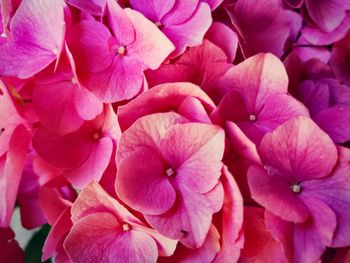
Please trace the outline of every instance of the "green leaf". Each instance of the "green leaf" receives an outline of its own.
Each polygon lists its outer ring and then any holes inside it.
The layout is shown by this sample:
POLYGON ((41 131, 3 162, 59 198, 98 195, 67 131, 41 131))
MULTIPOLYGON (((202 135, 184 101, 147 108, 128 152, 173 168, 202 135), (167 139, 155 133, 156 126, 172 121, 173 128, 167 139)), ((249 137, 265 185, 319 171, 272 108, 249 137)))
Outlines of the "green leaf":
MULTIPOLYGON (((38 232, 36 232, 29 242, 25 249, 25 262, 28 263, 37 263, 41 262, 42 250, 44 244, 47 236, 50 231, 50 227, 48 224, 44 224, 38 232)), ((45 261, 45 263, 52 263, 52 259, 48 259, 50 260, 45 261)))

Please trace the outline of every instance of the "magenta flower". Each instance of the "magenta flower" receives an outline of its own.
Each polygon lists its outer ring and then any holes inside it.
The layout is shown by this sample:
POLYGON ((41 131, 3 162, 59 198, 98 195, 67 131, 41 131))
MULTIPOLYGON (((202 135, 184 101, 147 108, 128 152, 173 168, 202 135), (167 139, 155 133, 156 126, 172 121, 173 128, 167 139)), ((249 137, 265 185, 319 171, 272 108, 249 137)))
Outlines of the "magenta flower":
POLYGON ((82 187, 94 179, 100 180, 110 161, 116 142, 120 135, 120 131, 116 117, 110 106, 106 106, 103 112, 93 120, 85 122, 78 130, 61 136, 56 134, 52 134, 41 126, 35 133, 33 139, 33 146, 35 150, 43 160, 56 167, 63 170, 63 175, 72 183, 77 187, 82 187))
POLYGON ((164 256, 171 255, 175 249, 177 241, 166 238, 155 231, 147 227, 116 200, 110 197, 96 182, 92 182, 82 190, 72 207, 72 216, 73 226, 64 242, 64 246, 70 258, 74 262, 125 262, 129 261, 136 262, 156 262, 159 255, 164 256))
POLYGON ((233 67, 226 72, 222 79, 221 89, 227 92, 216 110, 211 116, 214 123, 225 124, 225 121, 231 121, 237 124, 242 130, 253 142, 258 143, 265 133, 273 130, 286 121, 296 116, 308 116, 307 110, 302 104, 287 93, 288 78, 284 66, 276 57, 271 54, 258 54, 233 67))
POLYGON ((337 161, 337 149, 330 138, 315 124, 308 117, 299 117, 284 123, 273 132, 265 135, 258 149, 264 166, 252 166, 248 171, 249 184, 253 198, 271 212, 267 219, 267 225, 275 238, 283 243, 287 258, 295 262, 316 262, 327 246, 347 246, 350 241, 346 233, 349 226, 347 208, 350 204, 348 189, 350 177, 346 173, 344 169, 348 162, 348 151, 340 151, 341 156, 338 164, 333 173, 331 173, 337 161))
POLYGON ((150 1, 144 0, 130 0, 131 7, 136 10, 141 12, 149 19, 155 23, 160 29, 172 42, 176 48, 174 52, 170 55, 175 56, 183 53, 187 47, 193 47, 201 44, 205 33, 206 33, 210 26, 212 21, 210 10, 210 8, 207 3, 202 2, 199 0, 168 0, 170 1, 154 0, 150 1))
POLYGON ((170 53, 174 48, 170 41, 158 30, 156 26, 146 19, 139 13, 130 9, 122 9, 118 4, 113 1, 108 1, 108 15, 111 31, 103 24, 94 20, 85 20, 79 23, 71 30, 68 40, 69 47, 72 52, 77 68, 77 72, 80 83, 88 89, 103 102, 114 102, 132 98, 138 94, 141 90, 144 82, 143 71, 149 68, 154 69, 158 68, 163 61, 170 53))
POLYGON ((10 25, 10 29, 11 39, 5 44, 0 47, 0 75, 15 76, 22 79, 28 78, 39 72, 59 57, 64 43, 65 28, 64 13, 64 2, 61 0, 50 1, 36 0, 27 0, 22 2, 12 19, 10 25))
POLYGON ((342 85, 335 79, 325 78, 324 79, 303 81, 300 85, 298 91, 298 96, 301 102, 303 102, 308 108, 312 118, 323 130, 327 132, 334 141, 338 143, 343 143, 350 140, 350 90, 348 86, 342 85))
POLYGON ((192 248, 199 248, 204 242, 209 230, 213 214, 221 209, 223 201, 223 190, 222 185, 219 181, 222 165, 221 161, 224 148, 224 132, 220 127, 209 124, 199 123, 192 123, 175 113, 160 113, 146 116, 138 120, 127 130, 123 134, 120 141, 117 154, 118 172, 116 182, 117 194, 124 202, 137 211, 143 213, 147 221, 159 232, 171 238, 178 239, 186 246, 192 248))

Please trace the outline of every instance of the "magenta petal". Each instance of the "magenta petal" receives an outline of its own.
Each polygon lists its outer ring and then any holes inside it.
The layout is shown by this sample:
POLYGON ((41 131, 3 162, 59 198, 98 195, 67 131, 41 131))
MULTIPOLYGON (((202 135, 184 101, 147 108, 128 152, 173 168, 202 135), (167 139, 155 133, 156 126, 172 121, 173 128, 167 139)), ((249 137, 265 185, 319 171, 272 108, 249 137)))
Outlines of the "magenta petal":
POLYGON ((323 111, 316 115, 313 119, 324 131, 328 133, 333 140, 338 143, 344 143, 350 140, 350 106, 341 105, 337 105, 329 108, 323 111))
POLYGON ((312 217, 309 219, 313 220, 308 224, 307 223, 296 226, 294 232, 294 250, 295 260, 297 263, 312 262, 316 262, 320 257, 326 247, 331 245, 333 237, 333 234, 336 228, 336 218, 333 211, 324 203, 315 199, 310 198, 310 199, 303 198, 303 199, 309 208, 312 217))
POLYGON ((192 122, 208 123, 212 123, 203 105, 199 99, 192 97, 186 97, 188 98, 184 99, 180 106, 178 110, 178 113, 188 119, 192 122))
POLYGON ((306 117, 296 117, 284 123, 271 133, 266 134, 262 140, 258 151, 263 161, 263 163, 276 169, 283 175, 282 178, 293 178, 298 182, 314 178, 318 178, 327 176, 333 168, 337 160, 337 151, 335 146, 329 136, 325 133, 310 119, 306 117))
POLYGON ((36 73, 40 71, 57 58, 53 52, 45 50, 39 47, 26 43, 14 43, 10 42, 0 47, 0 54, 1 58, 0 63, 0 75, 16 76, 23 79, 28 78, 32 76, 36 73))
POLYGON ((193 191, 200 193, 206 193, 216 185, 221 174, 222 163, 221 162, 224 150, 224 132, 220 127, 209 124, 192 123, 173 125, 159 143, 162 154, 169 164, 176 172, 176 179, 179 183, 184 184, 193 191))
POLYGON ((167 14, 162 20, 161 22, 165 25, 175 25, 184 23, 188 20, 190 20, 193 15, 193 14, 197 9, 200 1, 198 0, 176 0, 174 7, 167 14))
POLYGON ((88 1, 82 0, 68 0, 67 2, 72 5, 80 9, 93 15, 102 15, 106 4, 106 0, 92 0, 88 1))
POLYGON ((131 260, 134 262, 156 262, 157 257, 158 255, 156 243, 149 235, 132 229, 128 231, 124 231, 121 226, 121 223, 111 213, 101 213, 91 214, 81 219, 75 224, 64 242, 64 246, 70 258, 75 262, 87 263, 104 262, 108 263, 127 262, 131 260), (106 250, 101 250, 102 246, 106 250), (87 255, 86 251, 90 251, 87 255))
POLYGON ((101 114, 103 110, 103 103, 100 101, 86 89, 84 88, 79 88, 79 86, 75 93, 75 104, 76 110, 79 116, 85 120, 90 120, 94 119, 97 115, 101 114))
POLYGON ((174 189, 166 175, 166 168, 155 151, 148 147, 142 147, 144 148, 139 148, 125 159, 123 161, 118 168, 118 173, 116 181, 116 190, 119 197, 128 205, 134 209, 143 213, 155 215, 164 213, 170 209, 175 202, 176 194, 174 189))
POLYGON ((348 234, 350 230, 350 218, 349 214, 350 204, 350 177, 348 173, 349 169, 350 155, 350 150, 343 147, 339 147, 339 159, 338 164, 330 176, 321 180, 313 180, 303 183, 303 187, 307 190, 307 195, 324 201, 335 213, 337 220, 337 227, 333 238, 332 247, 344 247, 350 245, 350 238, 348 234))
POLYGON ((135 11, 130 9, 126 9, 125 11, 127 15, 133 24, 135 28, 135 41, 127 46, 127 52, 132 56, 136 58, 144 64, 144 68, 157 69, 161 64, 174 49, 174 46, 169 40, 152 22, 148 20, 141 14, 135 11))
POLYGON ((256 166, 251 166, 248 171, 248 180, 250 189, 253 199, 276 215, 280 217, 285 220, 298 223, 303 222, 307 219, 309 215, 308 208, 304 204, 300 198, 293 193, 290 188, 290 185, 288 181, 282 181, 275 177, 268 175, 266 171, 256 166))
POLYGON ((2 202, 0 202, 0 227, 8 227, 10 224, 13 211, 15 204, 17 193, 21 179, 24 166, 25 158, 27 154, 29 144, 31 139, 31 135, 23 125, 19 125, 14 131, 11 137, 9 144, 9 148, 8 152, 0 157, 0 188, 1 198, 2 202))
POLYGON ((211 13, 209 6, 205 3, 200 3, 197 9, 193 14, 191 18, 185 22, 181 24, 168 25, 162 30, 174 44, 176 48, 174 55, 180 54, 184 52, 186 46, 191 46, 189 47, 200 45, 202 42, 205 34, 209 28, 212 22, 211 13))
POLYGON ((146 220, 158 231, 162 234, 173 239, 178 239, 186 246, 190 248, 199 248, 204 242, 210 228, 212 218, 212 214, 221 209, 223 198, 223 189, 221 184, 218 184, 212 191, 206 194, 199 194, 192 191, 185 186, 179 186, 179 193, 177 201, 172 209, 161 215, 151 216, 153 215, 145 215, 146 220))
POLYGON ((176 1, 174 0, 165 1, 161 0, 130 0, 130 5, 131 3, 132 8, 140 12, 149 19, 156 22, 160 22, 163 17, 174 7, 176 1))
POLYGON ((306 5, 309 14, 313 20, 323 31, 328 32, 332 31, 341 24, 342 20, 346 17, 346 10, 350 8, 350 4, 346 1, 340 0, 325 0, 321 1, 313 0, 305 0, 306 5))

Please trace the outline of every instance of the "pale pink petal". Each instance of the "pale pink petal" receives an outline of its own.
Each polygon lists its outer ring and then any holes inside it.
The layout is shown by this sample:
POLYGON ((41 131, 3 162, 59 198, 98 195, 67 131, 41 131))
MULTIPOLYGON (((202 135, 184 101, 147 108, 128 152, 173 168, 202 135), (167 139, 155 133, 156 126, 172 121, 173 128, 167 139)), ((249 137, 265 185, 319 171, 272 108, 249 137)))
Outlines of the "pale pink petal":
POLYGON ((123 130, 127 129, 133 123, 139 118, 145 115, 158 112, 166 112, 172 109, 178 110, 186 98, 193 97, 199 100, 204 105, 206 110, 211 111, 215 106, 208 96, 197 86, 190 83, 168 83, 153 88, 142 94, 127 104, 118 108, 118 119, 123 130))
POLYGON ((245 61, 227 71, 223 77, 221 87, 227 90, 236 90, 240 92, 244 99, 247 106, 248 111, 253 111, 257 108, 259 108, 263 105, 266 98, 273 94, 286 93, 288 86, 288 77, 283 64, 279 59, 270 53, 264 54, 261 53, 245 60, 245 61))
POLYGON ((177 123, 185 123, 189 121, 175 112, 168 112, 166 113, 158 113, 145 116, 137 120, 128 130, 124 131, 123 135, 120 140, 118 147, 117 158, 117 163, 119 164, 129 155, 139 147, 148 146, 154 149, 154 150, 159 149, 160 140, 166 133, 169 128, 173 125, 177 123))
POLYGON ((205 38, 209 40, 216 45, 222 49, 225 53, 227 57, 229 62, 232 62, 235 58, 238 46, 238 37, 236 33, 226 25, 222 23, 218 22, 213 22, 211 26, 205 36, 205 38))
POLYGON ((201 1, 205 2, 210 5, 212 11, 218 7, 223 1, 224 0, 203 0, 201 1))
POLYGON ((181 104, 178 110, 178 113, 188 119, 192 122, 208 123, 212 123, 203 105, 199 99, 192 97, 187 97, 181 104))
POLYGON ((296 180, 292 183, 301 182, 308 179, 324 177, 328 175, 333 168, 337 160, 337 151, 335 146, 329 136, 325 133, 310 119, 306 117, 297 117, 286 122, 271 133, 266 134, 263 139, 258 150, 264 164, 278 170, 282 178, 296 180))
POLYGON ((146 220, 158 231, 165 236, 175 239, 179 239, 186 247, 195 248, 202 246, 209 231, 212 218, 212 214, 220 210, 223 202, 223 189, 221 184, 218 184, 212 191, 206 194, 199 194, 192 191, 185 186, 179 186, 179 193, 177 201, 172 209, 164 214, 155 216, 149 215, 145 215, 146 220))
POLYGON ((167 14, 162 20, 161 22, 165 25, 176 25, 181 24, 185 22, 191 18, 198 7, 199 3, 199 0, 176 0, 174 7, 167 14))
POLYGON ((8 227, 10 224, 19 186, 21 179, 27 153, 29 145, 31 139, 31 135, 23 125, 19 125, 14 131, 11 137, 9 144, 9 148, 8 152, 0 157, 0 190, 2 202, 0 202, 0 227, 8 227))
POLYGON ((168 178, 167 178, 165 165, 161 160, 158 154, 151 147, 140 147, 121 162, 118 168, 118 173, 116 181, 116 190, 119 197, 128 205, 134 209, 142 213, 156 215, 164 213, 172 207, 176 199, 176 193, 168 178))
POLYGON ((160 142, 160 148, 162 155, 176 174, 176 179, 179 184, 183 184, 193 191, 200 193, 206 193, 216 185, 221 174, 222 163, 221 162, 224 150, 224 131, 218 126, 208 124, 194 123, 189 123, 185 124, 180 124, 172 126, 160 142))
POLYGON ((156 243, 149 235, 132 229, 124 231, 119 221, 118 221, 111 213, 101 213, 91 214, 81 219, 75 224, 64 242, 64 246, 70 258, 75 262, 79 262, 83 263, 90 262, 112 263, 123 262, 156 262, 158 254, 156 243), (103 250, 100 248, 106 248, 103 250))
POLYGON ((144 68, 157 69, 161 64, 174 49, 174 46, 169 40, 152 22, 148 20, 141 14, 135 11, 130 9, 126 9, 125 11, 130 20, 133 24, 135 28, 135 41, 127 46, 127 52, 132 56, 136 58, 144 64, 144 68))

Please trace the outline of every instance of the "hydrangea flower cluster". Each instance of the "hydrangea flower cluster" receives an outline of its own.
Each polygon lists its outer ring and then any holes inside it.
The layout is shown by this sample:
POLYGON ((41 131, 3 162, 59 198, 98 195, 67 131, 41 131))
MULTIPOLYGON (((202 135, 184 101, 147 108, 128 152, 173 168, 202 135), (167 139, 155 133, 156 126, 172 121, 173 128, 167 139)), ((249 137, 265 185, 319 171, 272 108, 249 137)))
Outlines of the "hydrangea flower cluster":
POLYGON ((171 262, 226 263, 230 262, 251 263, 337 263, 350 261, 350 0, 28 0, 1 0, 0 79, 0 262, 24 262, 24 255, 15 238, 11 223, 15 206, 19 206, 22 226, 30 230, 48 223, 51 227, 42 250, 42 261, 52 258, 58 263, 171 262))

